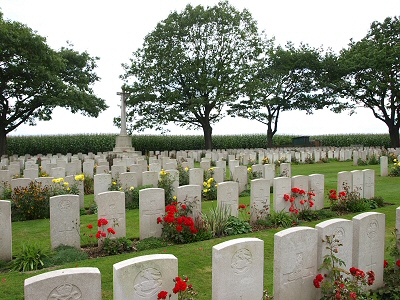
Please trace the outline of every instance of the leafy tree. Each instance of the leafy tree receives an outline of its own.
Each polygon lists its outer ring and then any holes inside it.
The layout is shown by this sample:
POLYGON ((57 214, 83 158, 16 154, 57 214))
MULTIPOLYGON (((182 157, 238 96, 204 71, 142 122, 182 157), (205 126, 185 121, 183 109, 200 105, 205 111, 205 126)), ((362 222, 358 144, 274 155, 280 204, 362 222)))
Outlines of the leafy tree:
POLYGON ((0 155, 6 154, 6 135, 24 123, 35 125, 35 120, 51 120, 52 109, 58 106, 70 109, 74 113, 79 112, 88 116, 97 117, 99 112, 108 108, 104 100, 95 96, 90 86, 100 79, 93 71, 96 67, 97 58, 90 57, 87 52, 79 53, 70 48, 62 48, 58 52, 51 49, 46 43, 46 39, 19 22, 4 20, 0 12, 0 155))
POLYGON ((317 80, 323 70, 321 63, 322 59, 320 50, 311 48, 307 44, 302 44, 297 48, 290 42, 284 47, 278 46, 274 47, 274 41, 265 39, 263 42, 264 48, 263 53, 252 67, 252 74, 246 82, 244 92, 245 98, 234 104, 228 112, 233 116, 237 116, 258 121, 267 126, 267 147, 272 147, 272 140, 278 128, 278 120, 281 112, 298 109, 307 111, 307 113, 311 113, 314 108, 321 108, 328 103, 326 98, 317 80))
POLYGON ((331 78, 334 83, 330 88, 340 96, 350 101, 347 105, 343 105, 336 111, 340 111, 344 108, 350 108, 353 112, 358 107, 365 107, 370 109, 375 117, 383 122, 387 125, 391 141, 392 147, 400 147, 399 134, 400 122, 399 118, 400 110, 400 21, 398 17, 391 18, 387 17, 382 23, 376 21, 371 24, 370 29, 365 37, 358 42, 351 41, 348 48, 342 50, 337 61, 332 59, 336 72, 331 78))
POLYGON ((259 38, 256 23, 247 9, 240 12, 226 2, 221 2, 213 7, 207 7, 187 5, 181 13, 173 12, 164 20, 157 24, 156 28, 145 37, 143 47, 134 52, 130 65, 125 65, 126 74, 122 77, 127 81, 123 89, 130 94, 127 104, 127 114, 128 122, 135 122, 130 129, 135 130, 142 130, 146 128, 154 128, 161 131, 164 126, 171 122, 188 129, 197 128, 202 128, 204 135, 206 149, 212 149, 212 125, 225 116, 224 108, 228 106, 237 99, 247 73, 249 64, 258 53, 259 38))

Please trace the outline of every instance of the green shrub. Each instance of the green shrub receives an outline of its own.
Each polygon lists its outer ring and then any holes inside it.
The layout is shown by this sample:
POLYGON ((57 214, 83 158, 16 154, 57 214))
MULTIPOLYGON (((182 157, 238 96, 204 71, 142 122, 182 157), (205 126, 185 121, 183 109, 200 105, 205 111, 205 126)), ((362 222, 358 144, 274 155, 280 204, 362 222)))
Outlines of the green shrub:
POLYGON ((42 247, 41 247, 36 244, 28 244, 23 246, 21 252, 17 254, 15 259, 13 262, 12 270, 25 272, 30 271, 37 270, 43 268, 44 264, 43 259, 48 256, 45 252, 42 247))
POLYGON ((165 197, 165 204, 166 206, 171 204, 174 200, 175 195, 173 195, 173 184, 175 180, 169 172, 165 172, 164 170, 161 170, 160 174, 160 178, 158 182, 158 188, 162 188, 164 189, 165 197))
POLYGON ((168 242, 161 238, 150 237, 138 241, 135 243, 135 247, 137 251, 142 251, 146 250, 155 249, 168 246, 168 242))
POLYGON ((133 250, 132 249, 132 241, 127 238, 123 237, 119 238, 113 239, 105 239, 102 250, 104 252, 108 255, 114 255, 119 254, 133 250))
POLYGON ((232 216, 231 215, 228 219, 225 231, 227 235, 234 235, 247 233, 252 232, 252 228, 249 223, 236 217, 232 216))
POLYGON ((184 168, 179 164, 177 169, 179 172, 179 185, 181 186, 190 184, 189 183, 189 169, 188 167, 184 168))
POLYGON ((218 206, 216 207, 212 207, 209 212, 202 215, 205 223, 211 233, 213 237, 219 237, 224 235, 226 231, 228 225, 228 221, 231 214, 230 208, 227 206, 218 206))
POLYGON ((267 215, 265 222, 260 221, 266 226, 269 227, 279 228, 277 227, 289 228, 293 226, 294 220, 288 213, 283 210, 278 212, 274 211, 271 211, 271 214, 267 215))
POLYGON ((73 247, 64 245, 56 248, 54 253, 48 256, 43 259, 44 267, 49 267, 58 265, 62 265, 71 262, 79 261, 88 259, 88 254, 85 252, 73 247))

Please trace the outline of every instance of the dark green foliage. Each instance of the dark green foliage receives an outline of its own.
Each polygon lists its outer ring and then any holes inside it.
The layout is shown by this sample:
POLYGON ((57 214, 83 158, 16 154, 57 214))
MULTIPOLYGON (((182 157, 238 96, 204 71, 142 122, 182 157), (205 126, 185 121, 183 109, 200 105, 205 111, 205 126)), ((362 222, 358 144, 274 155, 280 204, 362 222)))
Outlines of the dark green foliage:
POLYGON ((265 220, 259 220, 260 224, 264 225, 264 226, 277 228, 279 227, 288 228, 293 226, 294 221, 292 217, 286 212, 282 210, 282 211, 278 212, 274 211, 271 211, 271 214, 267 216, 265 220))
POLYGON ((155 249, 163 247, 168 246, 168 242, 160 238, 150 237, 141 240, 135 243, 135 248, 136 246, 137 251, 141 251, 146 250, 155 249))
POLYGON ((139 207, 139 194, 140 190, 148 188, 153 188, 153 185, 144 185, 146 186, 142 186, 132 189, 134 190, 129 190, 126 192, 125 193, 125 200, 126 208, 129 209, 138 209, 139 207))
MULTIPOLYGON (((60 154, 75 153, 102 152, 111 151, 115 146, 116 135, 104 134, 82 134, 80 135, 60 135, 38 136, 10 136, 7 138, 8 144, 8 155, 12 155, 16 154, 20 156, 27 154, 33 155, 51 153, 62 153, 60 154)), ((186 136, 178 135, 135 135, 131 137, 136 150, 146 154, 150 151, 190 150, 194 150, 205 149, 204 141, 202 136, 190 135, 186 136)), ((388 134, 350 134, 348 135, 334 135, 310 136, 310 140, 321 140, 323 146, 344 147, 348 147, 355 144, 367 147, 390 147, 390 139, 388 134)), ((219 135, 213 136, 213 144, 215 149, 259 148, 267 148, 266 135, 262 134, 249 134, 247 135, 219 135)), ((292 146, 292 135, 273 135, 273 147, 283 147, 292 146)))
POLYGON ((44 264, 43 259, 48 256, 45 252, 42 247, 35 244, 28 244, 22 246, 21 252, 17 254, 14 261, 13 259, 12 270, 25 272, 30 271, 37 270, 43 268, 44 264))
POLYGON ((230 216, 228 219, 225 231, 227 235, 234 235, 247 233, 252 232, 252 228, 249 223, 250 222, 244 221, 234 216, 230 216))
POLYGON ((115 239, 105 239, 102 251, 106 253, 108 255, 114 255, 119 254, 133 250, 132 249, 132 241, 127 238, 123 237, 115 239))
POLYGON ((88 254, 85 252, 73 247, 63 245, 56 248, 54 253, 48 256, 43 259, 44 267, 49 267, 53 266, 62 265, 71 262, 79 261, 83 260, 88 259, 88 254))

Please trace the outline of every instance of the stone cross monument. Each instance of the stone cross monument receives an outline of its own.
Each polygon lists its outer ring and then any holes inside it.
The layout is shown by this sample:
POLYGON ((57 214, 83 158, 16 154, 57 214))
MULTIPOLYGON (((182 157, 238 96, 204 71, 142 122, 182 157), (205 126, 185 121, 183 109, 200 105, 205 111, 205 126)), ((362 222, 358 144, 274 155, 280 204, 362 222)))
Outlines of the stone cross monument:
POLYGON ((119 136, 116 137, 116 146, 113 150, 113 152, 134 152, 135 149, 132 146, 132 138, 131 136, 127 134, 126 125, 126 97, 128 94, 124 92, 116 92, 118 93, 116 94, 121 96, 121 130, 119 136))

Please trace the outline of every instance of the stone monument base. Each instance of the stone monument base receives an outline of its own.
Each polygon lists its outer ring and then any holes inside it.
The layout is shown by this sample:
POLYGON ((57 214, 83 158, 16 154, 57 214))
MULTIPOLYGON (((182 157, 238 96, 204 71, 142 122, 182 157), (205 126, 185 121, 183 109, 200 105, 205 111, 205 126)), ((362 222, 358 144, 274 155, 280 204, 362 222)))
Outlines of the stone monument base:
POLYGON ((120 135, 116 137, 116 146, 113 150, 113 152, 119 153, 134 152, 135 152, 135 148, 133 147, 132 146, 132 137, 128 135, 120 135))

